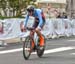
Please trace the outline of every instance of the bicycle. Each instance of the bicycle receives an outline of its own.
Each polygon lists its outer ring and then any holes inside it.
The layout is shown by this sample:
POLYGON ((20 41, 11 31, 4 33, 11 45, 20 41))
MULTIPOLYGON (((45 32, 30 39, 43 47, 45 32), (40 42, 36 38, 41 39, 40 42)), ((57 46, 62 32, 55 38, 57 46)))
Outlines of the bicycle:
MULTIPOLYGON (((30 35, 30 34, 26 37, 24 38, 23 45, 23 55, 25 60, 28 60, 32 52, 36 51, 37 53, 37 55, 40 59, 44 53, 45 47, 45 38, 43 34, 44 40, 44 45, 42 49, 40 49, 40 40, 37 34, 36 35, 36 31, 34 34, 34 38, 33 38, 35 46, 34 47, 33 49, 32 46, 32 41, 30 35), (35 49, 34 50, 34 48, 35 48, 35 49)), ((33 28, 29 28, 27 27, 28 32, 29 31, 33 31, 34 29, 33 28)))

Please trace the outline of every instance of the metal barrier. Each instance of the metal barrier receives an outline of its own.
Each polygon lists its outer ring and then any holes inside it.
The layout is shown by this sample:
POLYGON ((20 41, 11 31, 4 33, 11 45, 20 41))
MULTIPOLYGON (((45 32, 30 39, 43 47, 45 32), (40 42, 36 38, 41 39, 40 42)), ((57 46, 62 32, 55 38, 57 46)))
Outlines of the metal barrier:
MULTIPOLYGON (((75 19, 70 20, 68 19, 46 19, 46 23, 42 32, 45 36, 47 38, 57 38, 61 36, 67 36, 68 37, 72 35, 75 35, 75 19)), ((22 33, 20 27, 21 20, 22 21, 26 20, 24 19, 16 18, 18 19, 13 18, 15 19, 10 19, 0 20, 4 23, 1 23, 0 27, 1 25, 0 32, 1 32, 0 37, 0 41, 3 40, 3 41, 9 39, 16 38, 20 38, 21 37, 25 34, 27 33, 22 33)), ((28 26, 31 26, 33 23, 34 19, 30 18, 29 23, 28 21, 28 26)))
POLYGON ((4 33, 3 32, 3 26, 4 28, 3 24, 5 23, 1 22, 1 19, 0 21, 0 34, 4 33))

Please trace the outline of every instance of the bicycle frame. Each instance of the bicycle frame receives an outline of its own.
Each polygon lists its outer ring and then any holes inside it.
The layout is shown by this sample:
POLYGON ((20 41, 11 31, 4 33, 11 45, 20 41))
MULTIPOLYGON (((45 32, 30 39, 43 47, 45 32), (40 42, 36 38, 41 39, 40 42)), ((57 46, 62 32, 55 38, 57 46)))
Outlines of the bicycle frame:
MULTIPOLYGON (((31 42, 31 33, 30 32, 33 31, 32 29, 27 31, 25 34, 27 35, 24 36, 24 38, 25 39, 23 43, 23 55, 24 55, 24 57, 25 59, 28 60, 29 56, 31 55, 31 52, 35 51, 36 50, 37 54, 38 57, 42 57, 43 54, 45 49, 45 46, 43 48, 40 48, 39 41, 41 41, 39 40, 39 37, 35 31, 34 29, 34 37, 33 36, 34 44, 35 44, 34 48, 32 47, 32 42, 31 42), (25 53, 28 52, 28 54, 25 53), (25 50, 28 50, 28 51, 25 50), (30 43, 28 44, 28 43, 30 43), (29 45, 29 46, 28 46, 29 45)), ((45 43, 45 42, 44 42, 45 43)))
MULTIPOLYGON (((30 31, 28 29, 26 32, 22 32, 21 37, 21 38, 25 38, 29 36, 30 36, 30 31)), ((34 39, 35 44, 37 44, 38 38, 38 36, 36 32, 34 32, 34 36, 33 41, 34 39)))
POLYGON ((33 37, 35 44, 36 46, 38 42, 38 36, 36 32, 34 34, 34 39, 33 37))

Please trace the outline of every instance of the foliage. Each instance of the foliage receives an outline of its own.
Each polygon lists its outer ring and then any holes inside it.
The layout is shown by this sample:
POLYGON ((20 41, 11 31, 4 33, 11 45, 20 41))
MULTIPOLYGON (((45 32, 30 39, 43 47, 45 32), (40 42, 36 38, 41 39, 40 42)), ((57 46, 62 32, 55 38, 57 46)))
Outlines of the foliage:
MULTIPOLYGON (((13 10, 13 16, 15 16, 15 10, 17 12, 16 16, 21 16, 23 14, 20 14, 24 11, 25 11, 25 10, 27 6, 28 5, 32 2, 34 2, 36 0, 0 0, 0 9, 1 7, 4 12, 6 15, 6 13, 5 9, 8 8, 10 9, 11 7, 13 10), (22 10, 23 8, 23 11, 22 10)), ((33 4, 34 3, 32 3, 32 4, 33 4)))

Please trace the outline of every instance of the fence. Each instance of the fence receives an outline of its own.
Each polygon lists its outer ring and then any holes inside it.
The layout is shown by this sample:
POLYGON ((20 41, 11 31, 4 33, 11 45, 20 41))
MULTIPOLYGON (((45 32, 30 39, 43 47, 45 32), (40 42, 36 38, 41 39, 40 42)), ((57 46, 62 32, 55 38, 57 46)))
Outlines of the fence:
MULTIPOLYGON (((61 36, 65 36, 69 37, 70 36, 75 35, 75 19, 70 20, 68 19, 46 19, 46 23, 42 31, 41 31, 45 36, 47 38, 53 38, 61 36)), ((20 23, 26 19, 15 18, 17 19, 14 18, 12 19, 8 19, 0 20, 0 33, 1 31, 0 36, 0 41, 4 41, 5 40, 14 38, 18 38, 22 37, 22 36, 27 34, 27 32, 21 32, 20 27, 20 23), (2 23, 2 24, 1 25, 1 23, 2 23)), ((27 25, 28 26, 32 26, 34 19, 32 18, 31 17, 27 25)))
POLYGON ((4 33, 3 32, 3 21, 2 23, 0 19, 0 34, 4 33))

